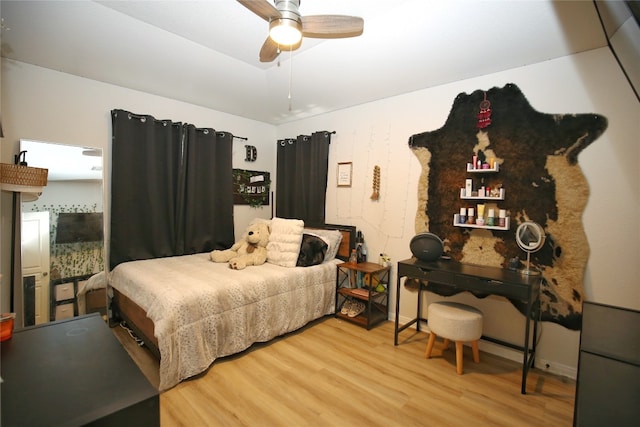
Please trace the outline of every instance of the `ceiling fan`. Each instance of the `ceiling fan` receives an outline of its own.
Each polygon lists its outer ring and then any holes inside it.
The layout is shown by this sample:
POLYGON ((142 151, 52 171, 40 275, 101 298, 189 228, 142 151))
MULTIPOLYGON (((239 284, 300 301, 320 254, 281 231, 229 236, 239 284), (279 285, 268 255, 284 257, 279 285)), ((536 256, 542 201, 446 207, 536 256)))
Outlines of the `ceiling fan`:
POLYGON ((340 38, 355 37, 362 34, 364 22, 363 18, 343 15, 323 15, 301 16, 299 10, 300 0, 274 0, 275 7, 267 0, 236 0, 257 15, 269 22, 269 34, 260 51, 260 62, 270 62, 277 58, 280 52, 280 47, 285 47, 289 50, 295 50, 300 46, 302 37, 319 38, 340 38))

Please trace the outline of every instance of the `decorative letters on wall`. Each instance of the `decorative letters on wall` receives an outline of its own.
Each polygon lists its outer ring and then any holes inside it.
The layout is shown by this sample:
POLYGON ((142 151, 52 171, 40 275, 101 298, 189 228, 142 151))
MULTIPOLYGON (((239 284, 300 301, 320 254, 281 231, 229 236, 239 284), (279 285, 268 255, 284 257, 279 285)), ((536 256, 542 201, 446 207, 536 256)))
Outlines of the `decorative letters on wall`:
MULTIPOLYGON (((578 155, 604 132, 607 126, 607 118, 596 114, 548 114, 535 111, 516 85, 508 84, 501 88, 493 88, 485 92, 478 90, 470 94, 462 93, 457 96, 444 126, 439 129, 410 136, 409 146, 421 163, 422 173, 419 181, 416 232, 431 231, 442 238, 449 253, 455 260, 483 265, 507 267, 511 258, 527 259, 515 242, 515 230, 520 223, 529 220, 541 224, 547 236, 544 247, 531 255, 531 262, 542 270, 541 300, 542 320, 552 321, 574 330, 580 329, 582 305, 584 299, 583 280, 589 249, 582 223, 582 214, 589 195, 588 185, 578 163, 578 155), (490 179, 500 181, 505 191, 505 199, 499 202, 499 208, 507 210, 511 219, 510 229, 506 231, 454 227, 452 218, 462 207, 475 205, 459 197, 466 178, 482 179, 468 174, 465 168, 475 154, 482 162, 492 159, 500 165, 500 172, 490 179)), ((522 313, 524 309, 518 301, 511 301, 522 313)), ((438 292, 437 287, 428 284, 432 291, 438 292)))

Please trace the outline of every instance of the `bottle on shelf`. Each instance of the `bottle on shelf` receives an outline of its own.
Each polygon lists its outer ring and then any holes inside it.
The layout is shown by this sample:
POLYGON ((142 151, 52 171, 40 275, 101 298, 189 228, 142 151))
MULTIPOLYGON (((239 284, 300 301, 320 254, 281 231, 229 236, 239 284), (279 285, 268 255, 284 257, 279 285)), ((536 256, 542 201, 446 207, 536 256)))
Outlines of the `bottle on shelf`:
POLYGON ((499 211, 498 226, 503 227, 507 226, 506 225, 506 210, 504 209, 500 209, 499 211))
POLYGON ((366 262, 367 253, 362 232, 358 230, 356 237, 356 249, 357 261, 358 263, 365 262, 366 262))
MULTIPOLYGON (((357 281, 353 271, 350 268, 348 271, 348 277, 349 283, 351 288, 356 287, 357 283, 357 281)), ((349 263, 353 264, 357 264, 357 256, 356 249, 352 249, 349 259, 349 263)))
POLYGON ((489 209, 488 212, 487 223, 486 221, 487 226, 494 226, 495 222, 495 210, 493 209, 489 209))
POLYGON ((356 249, 352 249, 349 259, 349 263, 357 264, 357 256, 356 249))

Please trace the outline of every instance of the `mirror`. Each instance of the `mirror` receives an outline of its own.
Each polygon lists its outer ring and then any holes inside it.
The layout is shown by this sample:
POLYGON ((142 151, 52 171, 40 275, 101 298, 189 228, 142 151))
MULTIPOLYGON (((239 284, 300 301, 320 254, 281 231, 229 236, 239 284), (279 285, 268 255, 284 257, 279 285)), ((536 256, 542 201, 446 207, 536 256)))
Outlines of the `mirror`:
POLYGON ((545 239, 545 234, 543 228, 538 224, 529 220, 519 225, 516 231, 516 241, 519 247, 527 253, 527 262, 526 269, 522 270, 522 274, 527 275, 538 275, 541 273, 537 270, 531 270, 530 254, 539 250, 544 245, 545 239))
POLYGON ((102 149, 36 141, 20 140, 20 151, 26 151, 25 159, 30 166, 48 169, 48 182, 39 198, 32 201, 22 197, 21 208, 22 215, 21 234, 22 287, 16 301, 22 301, 18 313, 22 312, 22 326, 29 326, 98 311, 106 318, 107 299, 106 294, 105 255, 103 215, 104 198, 103 193, 103 166, 102 149))

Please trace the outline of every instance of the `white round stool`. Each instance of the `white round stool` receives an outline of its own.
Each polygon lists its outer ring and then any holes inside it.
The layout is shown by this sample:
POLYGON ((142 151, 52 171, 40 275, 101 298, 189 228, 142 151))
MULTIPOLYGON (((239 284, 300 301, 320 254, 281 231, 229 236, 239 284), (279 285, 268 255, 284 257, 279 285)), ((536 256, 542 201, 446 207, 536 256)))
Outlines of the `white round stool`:
POLYGON ((428 326, 431 331, 427 345, 425 355, 426 358, 430 358, 434 343, 437 336, 444 338, 444 350, 448 347, 450 340, 455 341, 456 347, 456 370, 458 374, 463 374, 463 346, 464 342, 471 342, 472 346, 474 363, 479 363, 479 358, 478 341, 482 335, 483 316, 481 311, 473 307, 463 304, 445 301, 430 304, 428 308, 428 326))

